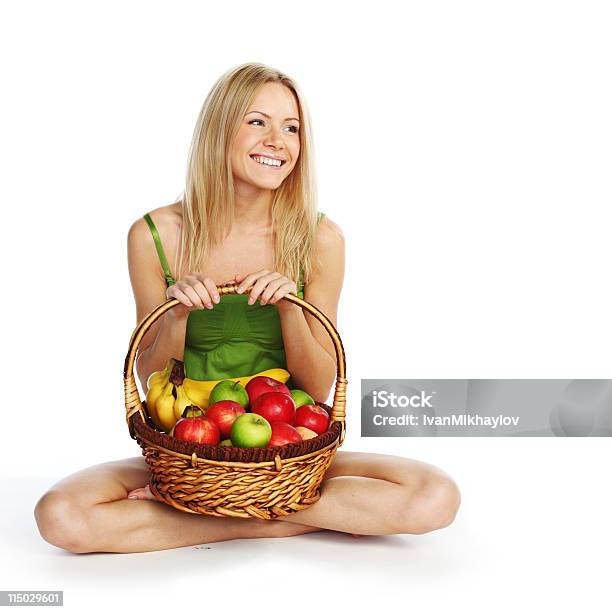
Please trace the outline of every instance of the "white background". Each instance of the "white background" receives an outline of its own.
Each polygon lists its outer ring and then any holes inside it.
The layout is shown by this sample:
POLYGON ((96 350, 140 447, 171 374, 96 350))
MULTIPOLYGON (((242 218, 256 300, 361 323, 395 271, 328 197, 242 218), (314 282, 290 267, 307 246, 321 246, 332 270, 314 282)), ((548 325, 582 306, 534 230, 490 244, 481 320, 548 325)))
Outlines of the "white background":
POLYGON ((609 439, 360 438, 359 396, 360 378, 610 378, 611 312, 610 180, 612 129, 610 13, 606 2, 530 2, 325 3, 189 2, 4 2, 0 13, 1 113, 3 351, 2 534, 5 562, 0 589, 65 589, 66 609, 105 608, 117 601, 159 609, 191 603, 226 604, 238 585, 244 594, 231 604, 336 608, 339 604, 414 605, 420 610, 465 609, 609 609, 610 485, 611 447, 609 439), (313 115, 321 209, 344 229, 348 264, 337 325, 346 349, 349 385, 348 435, 343 448, 401 455, 432 463, 447 471, 462 488, 462 505, 453 526, 427 535, 361 538, 321 532, 284 540, 253 540, 135 555, 71 555, 49 545, 39 537, 32 515, 34 503, 51 484, 83 467, 141 453, 124 424, 122 365, 136 318, 127 267, 126 242, 129 225, 149 210, 172 202, 182 190, 188 147, 200 105, 219 74, 247 60, 267 63, 291 74, 303 89, 313 115))

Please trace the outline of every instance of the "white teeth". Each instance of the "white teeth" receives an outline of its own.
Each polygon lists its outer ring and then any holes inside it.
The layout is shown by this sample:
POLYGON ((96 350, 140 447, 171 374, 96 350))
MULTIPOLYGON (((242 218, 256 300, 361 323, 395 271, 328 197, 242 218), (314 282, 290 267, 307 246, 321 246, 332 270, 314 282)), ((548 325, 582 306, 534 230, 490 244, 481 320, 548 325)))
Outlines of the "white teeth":
POLYGON ((282 161, 280 160, 273 160, 268 158, 257 156, 252 156, 252 160, 253 159, 257 162, 262 164, 267 165, 278 167, 282 165, 282 161))

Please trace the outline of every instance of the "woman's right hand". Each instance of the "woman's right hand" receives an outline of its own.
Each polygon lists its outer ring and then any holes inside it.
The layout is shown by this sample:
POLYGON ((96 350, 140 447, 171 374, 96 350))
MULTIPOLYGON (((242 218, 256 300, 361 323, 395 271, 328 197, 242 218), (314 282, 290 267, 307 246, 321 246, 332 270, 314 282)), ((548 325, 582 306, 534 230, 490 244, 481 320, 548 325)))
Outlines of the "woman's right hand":
POLYGON ((212 279, 202 274, 196 274, 192 275, 188 275, 166 289, 166 299, 176 298, 181 302, 168 312, 176 318, 186 318, 191 311, 207 308, 212 309, 214 303, 219 303, 220 297, 216 285, 212 279))

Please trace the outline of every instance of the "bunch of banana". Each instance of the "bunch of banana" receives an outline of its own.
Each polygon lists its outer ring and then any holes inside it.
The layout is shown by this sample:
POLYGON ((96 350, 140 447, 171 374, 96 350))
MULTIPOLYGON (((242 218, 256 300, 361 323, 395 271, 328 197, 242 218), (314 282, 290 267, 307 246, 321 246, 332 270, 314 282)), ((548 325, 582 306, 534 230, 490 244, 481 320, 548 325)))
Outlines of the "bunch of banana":
MULTIPOLYGON (((186 407, 195 405, 204 410, 208 407, 210 394, 212 390, 220 380, 202 381, 186 378, 182 361, 170 358, 164 370, 152 373, 147 382, 147 390, 146 401, 148 412, 156 426, 167 433, 171 431, 177 421, 181 418, 186 407)), ((289 372, 281 368, 277 368, 260 372, 251 376, 234 378, 230 380, 239 381, 244 387, 254 376, 267 376, 286 384, 290 376, 289 372)))

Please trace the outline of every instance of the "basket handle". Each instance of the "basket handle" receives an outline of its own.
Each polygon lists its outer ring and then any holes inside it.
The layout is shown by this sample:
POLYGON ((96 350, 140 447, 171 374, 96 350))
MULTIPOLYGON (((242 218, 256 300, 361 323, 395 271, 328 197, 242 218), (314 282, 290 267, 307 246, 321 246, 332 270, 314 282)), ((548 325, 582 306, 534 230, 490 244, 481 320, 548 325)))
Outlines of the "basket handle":
MULTIPOLYGON (((131 438, 136 438, 131 423, 131 418, 137 411, 145 423, 146 419, 143 409, 143 403, 139 395, 134 375, 134 365, 139 344, 148 330, 162 315, 175 306, 181 303, 177 298, 171 298, 157 307, 140 322, 132 334, 127 355, 124 364, 124 384, 126 415, 126 419, 131 438)), ((290 293, 282 298, 299 306, 319 320, 332 339, 336 354, 337 373, 332 410, 330 416, 332 422, 337 421, 341 423, 340 444, 342 444, 345 436, 346 388, 347 384, 346 373, 345 354, 340 336, 329 318, 310 303, 290 293)), ((233 281, 216 287, 220 295, 237 294, 237 283, 233 281)), ((245 289, 245 294, 250 293, 252 286, 245 289)))

